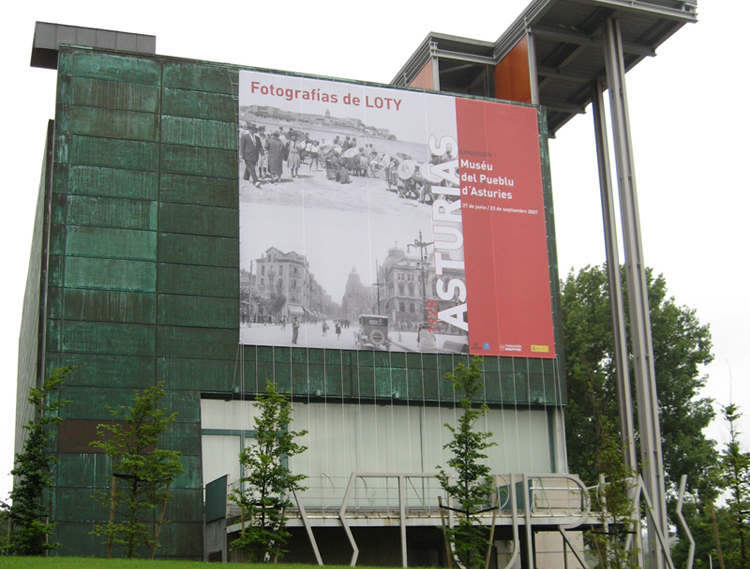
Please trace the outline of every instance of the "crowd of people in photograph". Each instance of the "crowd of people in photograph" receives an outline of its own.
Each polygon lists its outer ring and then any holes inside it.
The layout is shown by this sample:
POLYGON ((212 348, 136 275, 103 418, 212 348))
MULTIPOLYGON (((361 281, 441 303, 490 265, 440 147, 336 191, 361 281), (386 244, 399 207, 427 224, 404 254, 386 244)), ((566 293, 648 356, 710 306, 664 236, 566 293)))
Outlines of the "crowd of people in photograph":
MULTIPOLYGON (((304 165, 308 171, 326 171, 326 179, 343 184, 351 183, 353 177, 381 178, 386 181, 386 188, 397 193, 399 197, 413 199, 423 203, 432 203, 432 187, 446 184, 441 182, 430 181, 427 163, 415 161, 408 154, 398 153, 394 156, 377 150, 371 143, 360 144, 354 135, 336 135, 331 141, 312 139, 309 133, 291 128, 280 127, 268 133, 265 126, 247 123, 241 131, 240 144, 240 155, 245 167, 242 178, 260 188, 263 182, 277 183, 281 181, 285 161, 290 178, 298 178, 304 165)), ((432 155, 430 163, 435 164, 455 160, 450 146, 444 156, 432 155)))
POLYGON ((253 124, 249 124, 243 129, 240 139, 240 157, 246 166, 242 178, 248 182, 252 177, 253 184, 257 187, 261 186, 262 180, 277 184, 281 179, 284 168, 283 163, 286 162, 292 178, 297 178, 301 167, 304 161, 308 160, 310 170, 319 170, 320 141, 310 140, 309 134, 289 129, 285 132, 282 127, 267 134, 265 126, 258 127, 253 124))

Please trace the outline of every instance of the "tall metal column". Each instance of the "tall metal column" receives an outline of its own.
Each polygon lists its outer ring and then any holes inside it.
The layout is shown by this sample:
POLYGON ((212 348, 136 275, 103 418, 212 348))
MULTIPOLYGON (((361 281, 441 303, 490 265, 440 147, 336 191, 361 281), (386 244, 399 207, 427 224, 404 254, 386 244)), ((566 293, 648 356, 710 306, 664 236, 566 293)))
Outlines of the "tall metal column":
POLYGON ((607 139, 606 119, 603 101, 603 86, 600 80, 592 85, 592 101, 603 220, 610 300, 613 323, 614 350, 623 456, 626 467, 633 471, 637 469, 637 460, 634 439, 634 429, 629 371, 629 363, 623 299, 613 195, 611 183, 611 172, 607 139))
POLYGON ((526 37, 527 39, 528 57, 530 77, 531 103, 537 105, 539 104, 539 92, 535 41, 535 36, 527 27, 527 33, 526 37))
POLYGON ((439 59, 437 53, 437 43, 431 40, 430 45, 430 58, 432 69, 433 88, 436 92, 440 92, 440 80, 439 63, 439 59))
MULTIPOLYGON (((607 268, 613 331, 614 359, 616 375, 623 461, 627 469, 634 473, 637 472, 638 466, 636 453, 626 328, 617 236, 607 136, 606 119, 603 96, 604 84, 598 79, 591 87, 593 114, 604 231, 607 268)), ((640 508, 634 508, 633 515, 634 529, 636 533, 634 542, 638 552, 639 566, 643 566, 640 533, 640 508)))
POLYGON ((663 569, 666 552, 661 553, 656 534, 657 527, 667 536, 666 501, 653 353, 646 276, 639 219, 631 135, 629 122, 625 84, 625 71, 620 26, 617 20, 607 19, 604 28, 604 53, 612 119, 626 265, 626 275, 628 287, 630 323, 638 408, 641 449, 642 473, 646 490, 653 504, 654 527, 649 526, 649 552, 651 569, 663 569))

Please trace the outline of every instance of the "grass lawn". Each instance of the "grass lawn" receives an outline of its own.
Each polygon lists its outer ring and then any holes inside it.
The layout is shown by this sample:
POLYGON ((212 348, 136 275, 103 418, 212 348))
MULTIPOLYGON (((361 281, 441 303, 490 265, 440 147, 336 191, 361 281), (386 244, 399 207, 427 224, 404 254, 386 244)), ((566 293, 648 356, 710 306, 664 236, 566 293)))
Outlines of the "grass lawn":
MULTIPOLYGON (((5 569, 97 569, 101 568, 108 569, 151 569, 155 566, 159 569, 191 569, 201 567, 205 569, 206 563, 198 561, 170 561, 158 560, 153 562, 145 559, 136 559, 130 560, 122 559, 85 558, 63 557, 20 557, 0 556, 0 568, 5 569)), ((264 564, 263 567, 272 567, 276 569, 314 569, 317 565, 293 564, 286 564, 280 563, 275 565, 264 564)), ((349 569, 348 566, 325 565, 326 569, 349 569)), ((253 564, 237 564, 245 568, 253 564)), ((369 569, 364 566, 359 569, 369 569)))

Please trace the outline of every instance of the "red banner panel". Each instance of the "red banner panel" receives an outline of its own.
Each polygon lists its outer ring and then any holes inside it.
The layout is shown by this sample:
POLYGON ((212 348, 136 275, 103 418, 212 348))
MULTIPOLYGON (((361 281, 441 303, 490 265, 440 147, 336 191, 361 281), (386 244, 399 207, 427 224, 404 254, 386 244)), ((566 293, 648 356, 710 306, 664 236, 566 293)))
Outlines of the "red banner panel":
POLYGON ((536 109, 472 100, 456 99, 462 212, 469 325, 470 353, 512 356, 555 357, 545 216, 536 109))

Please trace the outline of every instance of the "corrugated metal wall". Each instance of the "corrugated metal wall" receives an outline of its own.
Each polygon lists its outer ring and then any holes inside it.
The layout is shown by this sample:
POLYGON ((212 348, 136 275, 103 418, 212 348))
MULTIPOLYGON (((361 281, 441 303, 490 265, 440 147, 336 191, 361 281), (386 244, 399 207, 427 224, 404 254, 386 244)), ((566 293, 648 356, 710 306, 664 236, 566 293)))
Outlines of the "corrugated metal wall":
POLYGON ((21 327, 19 335, 19 352, 17 372, 17 391, 14 454, 21 453, 28 432, 23 428, 33 417, 34 409, 28 401, 30 387, 39 387, 41 367, 40 354, 42 350, 43 331, 40 317, 44 309, 45 298, 47 241, 48 233, 45 226, 47 218, 46 212, 49 207, 49 176, 52 165, 53 131, 53 122, 49 121, 39 189, 31 247, 30 259, 24 296, 21 327))
MULTIPOLYGON (((62 47, 59 60, 48 292, 46 370, 66 364, 81 364, 67 384, 62 395, 73 402, 63 412, 68 424, 61 432, 52 504, 60 555, 103 555, 104 547, 88 533, 107 516, 92 501, 94 488, 108 485, 105 457, 83 451, 98 422, 110 418, 106 406, 128 405, 134 389, 165 381, 167 405, 179 415, 164 443, 181 452, 186 473, 178 479, 167 517, 175 522, 164 528, 159 556, 202 559, 201 394, 229 397, 263 391, 266 380, 274 378, 281 388, 312 401, 335 398, 367 405, 395 395, 421 405, 437 402, 454 403, 453 387, 442 376, 467 358, 460 356, 238 346, 238 245, 237 68, 154 56, 125 55, 62 47)), ((485 358, 486 401, 491 404, 543 407, 564 404, 565 392, 556 360, 485 358)))

